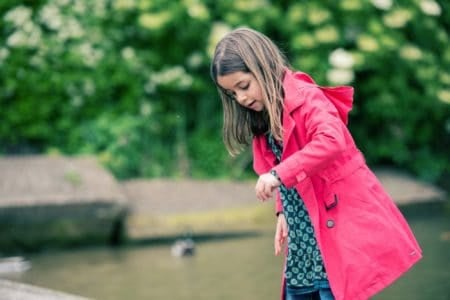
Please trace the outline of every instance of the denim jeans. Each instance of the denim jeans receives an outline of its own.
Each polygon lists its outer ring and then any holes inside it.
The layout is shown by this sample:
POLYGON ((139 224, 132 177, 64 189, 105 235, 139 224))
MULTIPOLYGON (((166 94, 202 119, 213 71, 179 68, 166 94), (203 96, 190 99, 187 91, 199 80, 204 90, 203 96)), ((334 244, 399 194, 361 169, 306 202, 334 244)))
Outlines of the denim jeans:
POLYGON ((335 299, 332 293, 330 288, 321 288, 317 291, 316 291, 308 293, 299 294, 289 289, 286 289, 286 295, 285 300, 333 300, 335 299))

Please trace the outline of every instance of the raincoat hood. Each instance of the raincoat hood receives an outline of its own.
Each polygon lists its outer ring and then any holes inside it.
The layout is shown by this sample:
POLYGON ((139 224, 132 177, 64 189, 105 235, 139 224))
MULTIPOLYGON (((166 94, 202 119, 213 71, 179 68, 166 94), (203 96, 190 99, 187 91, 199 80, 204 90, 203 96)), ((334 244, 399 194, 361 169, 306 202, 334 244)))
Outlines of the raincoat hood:
MULTIPOLYGON (((318 86, 308 74, 301 72, 294 72, 286 68, 283 83, 286 95, 298 95, 299 86, 298 83, 299 81, 303 82, 305 86, 313 86, 318 87, 333 104, 336 108, 342 121, 347 125, 348 123, 348 115, 352 108, 354 91, 352 86, 348 86, 326 87, 318 86)), ((292 111, 302 105, 301 99, 303 98, 295 97, 294 101, 289 101, 292 99, 285 99, 285 107, 288 111, 292 111)))

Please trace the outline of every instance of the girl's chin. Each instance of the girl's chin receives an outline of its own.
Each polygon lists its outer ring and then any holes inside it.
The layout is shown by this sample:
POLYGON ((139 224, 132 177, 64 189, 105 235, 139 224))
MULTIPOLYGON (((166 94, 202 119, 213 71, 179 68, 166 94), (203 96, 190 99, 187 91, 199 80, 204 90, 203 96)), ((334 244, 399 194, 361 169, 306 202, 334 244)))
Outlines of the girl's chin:
POLYGON ((264 110, 264 106, 260 103, 255 103, 253 104, 249 107, 247 107, 251 110, 255 110, 254 111, 260 112, 264 110))

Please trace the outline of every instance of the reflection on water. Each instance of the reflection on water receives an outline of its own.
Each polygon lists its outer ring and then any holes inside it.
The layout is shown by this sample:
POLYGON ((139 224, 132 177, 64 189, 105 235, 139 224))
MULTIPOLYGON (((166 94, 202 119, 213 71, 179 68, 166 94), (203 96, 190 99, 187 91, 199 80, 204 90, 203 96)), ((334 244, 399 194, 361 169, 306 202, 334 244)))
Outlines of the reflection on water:
MULTIPOLYGON (((272 233, 263 233, 234 239, 228 238, 212 241, 196 242, 196 256, 181 258, 171 256, 169 244, 151 245, 137 245, 115 249, 106 248, 77 250, 72 252, 62 252, 41 254, 31 257, 33 268, 21 277, 21 281, 97 299, 223 299, 278 299, 282 258, 273 256, 272 233)), ((438 204, 430 204, 426 206, 409 207, 405 213, 424 250, 424 259, 407 274, 393 285, 374 298, 380 300, 424 299, 443 300, 450 300, 450 214, 446 205, 438 204)))

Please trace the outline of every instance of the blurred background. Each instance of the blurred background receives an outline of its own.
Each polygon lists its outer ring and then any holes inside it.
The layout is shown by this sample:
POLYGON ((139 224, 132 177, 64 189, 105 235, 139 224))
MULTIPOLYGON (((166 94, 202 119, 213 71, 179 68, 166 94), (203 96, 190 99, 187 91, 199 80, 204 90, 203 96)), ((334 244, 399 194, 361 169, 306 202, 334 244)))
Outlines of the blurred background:
MULTIPOLYGON (((370 165, 394 167, 405 171, 416 178, 450 190, 450 2, 443 0, 345 0, 337 1, 259 0, 237 1, 215 0, 1 0, 0 8, 0 156, 25 155, 92 155, 119 181, 141 178, 211 179, 242 180, 253 179, 251 155, 248 150, 236 157, 229 156, 221 142, 222 106, 209 75, 209 64, 215 45, 224 34, 237 27, 248 26, 265 33, 283 50, 294 68, 311 74, 319 85, 351 85, 355 87, 355 100, 349 127, 370 165)), ((108 252, 104 250, 84 250, 35 257, 37 267, 22 280, 100 299, 171 299, 170 292, 180 299, 262 299, 261 294, 270 299, 277 297, 281 260, 272 256, 271 236, 257 234, 242 241, 224 238, 215 244, 206 244, 205 257, 174 261, 165 256, 165 245, 108 252), (77 283, 90 269, 94 275, 90 280, 77 283), (229 263, 219 268, 216 264, 228 255, 229 263), (255 248, 266 251, 267 256, 257 257, 255 248), (137 273, 130 272, 143 264, 148 267, 137 273), (201 276, 212 269, 217 272, 205 278, 201 276), (242 297, 235 291, 236 286, 245 291, 242 297), (106 277, 105 281, 95 285, 94 280, 106 277), (125 280, 123 274, 136 274, 125 280)), ((436 270, 431 278, 440 285, 430 289, 431 282, 419 284, 408 293, 407 281, 384 299, 432 299, 449 299, 449 216, 433 206, 426 209, 435 220, 427 223, 413 208, 410 219, 425 241, 436 233, 442 243, 433 248, 434 253, 441 253, 413 278, 414 283, 429 270, 436 270), (430 293, 417 295, 419 289, 430 293)))

